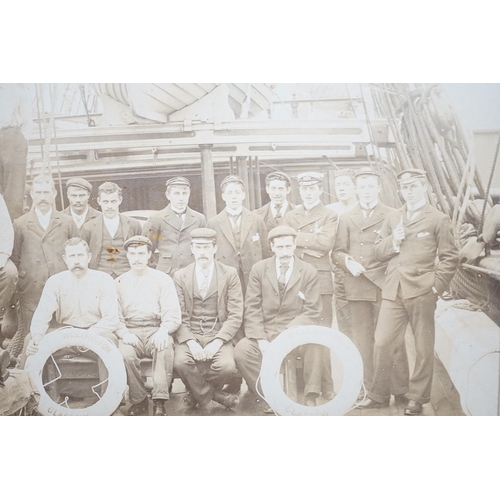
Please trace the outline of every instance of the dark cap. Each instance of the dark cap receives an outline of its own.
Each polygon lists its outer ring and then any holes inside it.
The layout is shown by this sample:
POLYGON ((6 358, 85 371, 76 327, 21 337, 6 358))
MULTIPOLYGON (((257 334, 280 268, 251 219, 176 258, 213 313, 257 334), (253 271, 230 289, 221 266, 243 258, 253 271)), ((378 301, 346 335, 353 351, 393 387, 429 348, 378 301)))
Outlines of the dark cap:
POLYGON ((299 174, 297 177, 298 181, 301 186, 309 186, 321 183, 324 179, 324 175, 320 173, 316 172, 307 172, 305 173, 299 174))
POLYGON ((166 182, 166 186, 174 186, 172 185, 181 186, 186 186, 190 188, 191 188, 191 186, 189 180, 183 177, 175 177, 170 179, 166 182))
POLYGON ((289 175, 283 172, 273 172, 269 174, 268 174, 265 179, 266 184, 269 184, 271 181, 276 180, 283 181, 287 183, 289 185, 291 185, 291 179, 289 175))
POLYGON ((270 231, 268 235, 268 241, 272 241, 276 238, 279 238, 289 236, 297 237, 297 233, 295 229, 291 227, 287 226, 277 226, 270 231))
POLYGON ((409 169, 401 172, 397 175, 397 180, 400 185, 406 185, 411 183, 417 180, 421 180, 425 181, 427 178, 425 170, 415 169, 409 169))
POLYGON ((66 183, 66 187, 68 188, 72 186, 75 187, 87 190, 90 194, 92 191, 92 185, 86 180, 82 178, 78 178, 76 177, 74 178, 70 178, 66 183))
POLYGON ((356 172, 354 176, 356 178, 362 176, 373 176, 380 177, 380 173, 375 169, 371 167, 363 167, 356 171, 356 172))
POLYGON ((242 186, 246 186, 245 185, 243 181, 239 176, 235 175, 230 175, 226 177, 225 177, 221 183, 220 188, 223 190, 226 185, 230 183, 238 183, 242 185, 242 186))
POLYGON ((207 228, 199 228, 193 230, 190 234, 192 243, 200 240, 204 242, 208 240, 216 244, 217 240, 217 233, 215 230, 207 228))
POLYGON ((124 242, 124 247, 127 251, 129 246, 133 246, 133 247, 146 245, 151 252, 152 248, 152 243, 148 237, 138 235, 132 237, 128 239, 124 242))

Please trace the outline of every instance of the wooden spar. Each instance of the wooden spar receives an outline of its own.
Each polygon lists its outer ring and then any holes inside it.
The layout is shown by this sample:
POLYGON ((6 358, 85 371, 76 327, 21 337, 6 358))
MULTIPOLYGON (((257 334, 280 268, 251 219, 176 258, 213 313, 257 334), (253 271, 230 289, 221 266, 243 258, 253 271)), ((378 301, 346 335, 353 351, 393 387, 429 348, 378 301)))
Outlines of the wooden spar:
POLYGON ((256 155, 255 160, 255 202, 256 204, 255 208, 260 208, 262 205, 262 194, 261 190, 260 169, 260 164, 259 159, 256 155))
POLYGON ((213 146, 210 144, 200 144, 201 156, 201 171, 202 179, 203 199, 204 213, 207 219, 217 216, 216 203, 216 196, 215 187, 214 168, 212 154, 211 150, 213 146))
POLYGON ((249 201, 249 181, 248 170, 247 157, 237 156, 237 172, 238 176, 242 179, 245 185, 246 191, 246 197, 243 204, 246 208, 250 208, 249 201))

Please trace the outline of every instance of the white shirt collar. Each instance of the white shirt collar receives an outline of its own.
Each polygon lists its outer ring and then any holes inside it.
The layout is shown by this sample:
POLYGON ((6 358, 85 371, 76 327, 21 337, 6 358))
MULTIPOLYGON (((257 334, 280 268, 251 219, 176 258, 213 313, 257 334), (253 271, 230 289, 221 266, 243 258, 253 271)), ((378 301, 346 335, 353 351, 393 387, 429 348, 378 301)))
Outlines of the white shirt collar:
POLYGON ((103 216, 104 222, 111 236, 114 237, 118 229, 120 223, 120 219, 119 214, 118 216, 112 219, 106 218, 108 217, 103 216))
POLYGON ((35 214, 36 214, 39 221, 39 222, 45 231, 48 227, 52 214, 52 209, 51 207, 45 216, 36 206, 35 208, 35 214))
POLYGON ((376 200, 371 203, 372 204, 367 205, 361 202, 359 202, 361 209, 366 211, 369 210, 371 211, 372 210, 378 205, 378 200, 376 200))
POLYGON ((244 207, 240 207, 238 210, 234 211, 231 209, 227 207, 226 206, 226 211, 231 215, 238 215, 242 214, 243 208, 244 207))
MULTIPOLYGON (((281 216, 285 216, 284 215, 288 207, 288 202, 289 201, 285 200, 280 209, 281 216)), ((275 205, 271 201, 271 211, 274 218, 276 215, 277 209, 275 205)))
POLYGON ((310 205, 309 206, 304 203, 303 204, 305 210, 308 211, 312 210, 312 209, 317 206, 322 202, 319 200, 317 200, 314 204, 310 205))
POLYGON ((71 215, 75 222, 78 228, 80 228, 83 224, 84 223, 88 213, 89 209, 88 204, 87 207, 83 214, 80 215, 76 214, 70 207, 70 211, 71 215))
MULTIPOLYGON (((289 269, 288 269, 286 274, 285 275, 285 281, 287 284, 289 280, 293 271, 294 263, 295 258, 293 256, 292 258, 289 265, 289 269)), ((275 259, 276 263, 276 274, 278 279, 279 279, 281 272, 280 267, 281 269, 281 264, 278 258, 275 259)))
POLYGON ((427 201, 424 197, 421 201, 413 205, 407 203, 406 208, 407 206, 407 210, 413 212, 419 209, 424 207, 426 205, 427 201))
MULTIPOLYGON (((195 268, 198 285, 200 285, 206 275, 206 270, 203 270, 200 265, 196 263, 195 268)), ((212 280, 215 266, 215 262, 212 262, 212 263, 208 269, 208 283, 210 284, 212 280)))

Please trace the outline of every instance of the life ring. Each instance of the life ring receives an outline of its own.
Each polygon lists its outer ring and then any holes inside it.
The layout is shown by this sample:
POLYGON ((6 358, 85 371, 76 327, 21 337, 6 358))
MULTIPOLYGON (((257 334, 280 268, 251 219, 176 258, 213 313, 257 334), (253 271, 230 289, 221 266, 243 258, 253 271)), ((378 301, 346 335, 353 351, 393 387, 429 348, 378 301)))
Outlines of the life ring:
POLYGON ((319 326, 299 326, 286 330, 270 343, 263 356, 260 379, 262 389, 265 400, 278 415, 287 416, 341 416, 346 414, 354 405, 360 392, 363 382, 363 365, 360 353, 349 338, 337 330, 319 326), (305 344, 318 344, 329 348, 340 361, 343 371, 343 380, 337 395, 330 401, 324 405, 315 407, 307 407, 294 402, 285 394, 280 381, 280 372, 283 359, 294 349, 305 344))
POLYGON ((25 366, 40 394, 40 400, 38 410, 43 416, 109 416, 117 409, 123 397, 127 383, 126 372, 122 356, 117 348, 107 339, 88 331, 74 328, 61 328, 45 335, 40 342, 38 352, 34 355, 28 357, 25 366), (43 369, 49 357, 57 351, 63 348, 73 346, 81 347, 92 351, 99 356, 106 368, 109 376, 107 388, 100 400, 93 405, 83 409, 74 409, 63 406, 53 401, 47 393, 43 385, 42 376, 43 369))

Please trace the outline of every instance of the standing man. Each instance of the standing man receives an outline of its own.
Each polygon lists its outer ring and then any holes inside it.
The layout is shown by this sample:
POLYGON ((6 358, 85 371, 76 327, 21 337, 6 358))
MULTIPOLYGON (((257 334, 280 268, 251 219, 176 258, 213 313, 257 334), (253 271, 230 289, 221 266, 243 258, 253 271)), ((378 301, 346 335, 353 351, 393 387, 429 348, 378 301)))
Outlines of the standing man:
POLYGON ((415 338, 416 350, 416 363, 409 382, 408 402, 404 415, 421 415, 422 405, 429 402, 433 375, 435 328, 434 315, 438 296, 446 291, 458 265, 458 251, 455 245, 450 218, 427 203, 427 182, 425 170, 405 170, 398 175, 401 194, 406 203, 401 209, 388 215, 383 225, 374 247, 374 258, 380 262, 389 262, 382 291, 382 303, 375 335, 374 362, 374 376, 368 398, 359 408, 369 408, 388 406, 390 397, 390 383, 394 360, 394 351, 401 343, 409 321, 415 338))
POLYGON ((25 328, 19 328, 9 347, 9 351, 12 357, 17 357, 21 350, 25 336, 30 327, 32 318, 41 296, 45 284, 49 277, 67 269, 61 251, 66 241, 78 235, 78 230, 71 217, 56 211, 54 205, 57 194, 52 177, 48 175, 39 175, 33 179, 30 195, 33 201, 32 209, 27 213, 14 221, 14 246, 12 256, 12 261, 17 267, 19 274, 19 280, 17 290, 20 303, 20 323, 25 328))
POLYGON ((120 325, 117 334, 120 339, 119 349, 124 358, 129 388, 129 398, 132 405, 129 411, 129 416, 139 416, 147 413, 148 405, 147 393, 141 375, 140 360, 145 357, 153 357, 153 384, 152 395, 154 407, 154 416, 166 416, 165 404, 170 398, 170 385, 172 380, 174 357, 174 348, 172 336, 181 323, 181 314, 179 302, 173 280, 166 274, 148 267, 151 256, 152 242, 144 236, 133 236, 124 243, 131 270, 116 279, 119 309, 120 325))
POLYGON ((158 249, 159 257, 156 269, 166 273, 173 277, 177 270, 184 268, 194 261, 190 248, 190 231, 207 226, 205 216, 193 210, 188 206, 191 190, 190 182, 185 177, 175 177, 167 181, 166 198, 170 202, 167 207, 149 218, 144 227, 142 234, 151 240, 153 247, 153 252, 158 249))
POLYGON ((89 205, 89 199, 92 192, 92 185, 86 180, 82 178, 70 178, 66 183, 67 191, 67 195, 69 206, 62 212, 71 216, 79 230, 81 231, 83 225, 91 220, 99 217, 100 213, 89 205))
MULTIPOLYGON (((275 256, 255 264, 250 274, 245 304, 244 326, 245 336, 237 345, 235 349, 236 364, 251 391, 255 391, 261 368, 263 355, 271 342, 287 329, 294 326, 307 325, 316 325, 320 323, 321 309, 319 278, 318 273, 313 266, 294 256, 298 234, 292 227, 278 226, 270 231, 269 236, 271 248, 275 256)), ((312 344, 304 348, 303 356, 306 405, 315 406, 321 391, 323 346, 312 344)))
POLYGON ((114 279, 130 270, 130 266, 123 243, 133 236, 141 234, 142 229, 139 221, 119 213, 119 208, 123 200, 122 195, 122 189, 116 184, 109 181, 99 186, 97 201, 101 208, 102 215, 84 224, 81 233, 83 239, 89 244, 91 255, 90 268, 107 273, 114 279))
POLYGON ((235 371, 232 341, 241 326, 243 315, 243 299, 241 285, 236 269, 215 261, 215 255, 217 251, 217 232, 209 228, 191 231, 191 249, 196 261, 184 269, 177 271, 175 275, 175 282, 182 309, 182 324, 174 335, 176 340, 175 369, 190 392, 189 396, 185 398, 185 405, 193 408, 197 405, 202 412, 209 412, 213 400, 231 409, 239 403, 236 395, 222 392, 222 388, 230 379, 235 371))
POLYGON ((0 83, 0 192, 3 193, 12 221, 23 215, 23 202, 26 180, 28 141, 32 133, 33 123, 31 107, 31 99, 23 85, 19 83, 0 83))
MULTIPOLYGON (((364 368, 364 382, 366 389, 370 389, 373 377, 373 351, 375 330, 382 300, 381 289, 384 283, 387 266, 376 261, 373 254, 374 245, 384 221, 395 210, 379 202, 378 197, 381 189, 379 172, 369 167, 358 170, 355 176, 356 188, 360 203, 341 215, 332 258, 335 265, 345 273, 345 293, 351 317, 356 319, 352 325, 352 339, 362 357, 364 368)), ((408 388, 408 364, 403 336, 400 344, 395 351, 393 378, 391 382, 392 392, 398 400, 403 401, 408 388)))
POLYGON ((254 210, 254 213, 261 216, 264 220, 268 231, 282 224, 285 214, 294 209, 296 206, 287 201, 287 197, 290 193, 291 189, 291 179, 285 172, 272 172, 266 176, 265 182, 266 184, 266 191, 270 198, 271 202, 258 209, 254 210))
POLYGON ((216 259, 223 263, 237 269, 238 271, 244 295, 246 290, 248 279, 252 266, 257 262, 269 256, 268 243, 267 239, 268 233, 266 226, 262 217, 251 212, 242 205, 246 196, 244 183, 236 174, 225 177, 221 184, 222 198, 226 205, 226 209, 208 221, 208 226, 216 231, 218 239, 216 259))
MULTIPOLYGON (((355 207, 358 203, 356 195, 355 183, 351 169, 343 169, 335 172, 335 191, 338 202, 326 206, 335 212, 338 216, 355 207)), ((338 329, 352 339, 352 326, 350 308, 346 298, 345 285, 345 277, 344 270, 334 264, 333 268, 334 276, 334 294, 335 310, 338 329)))

